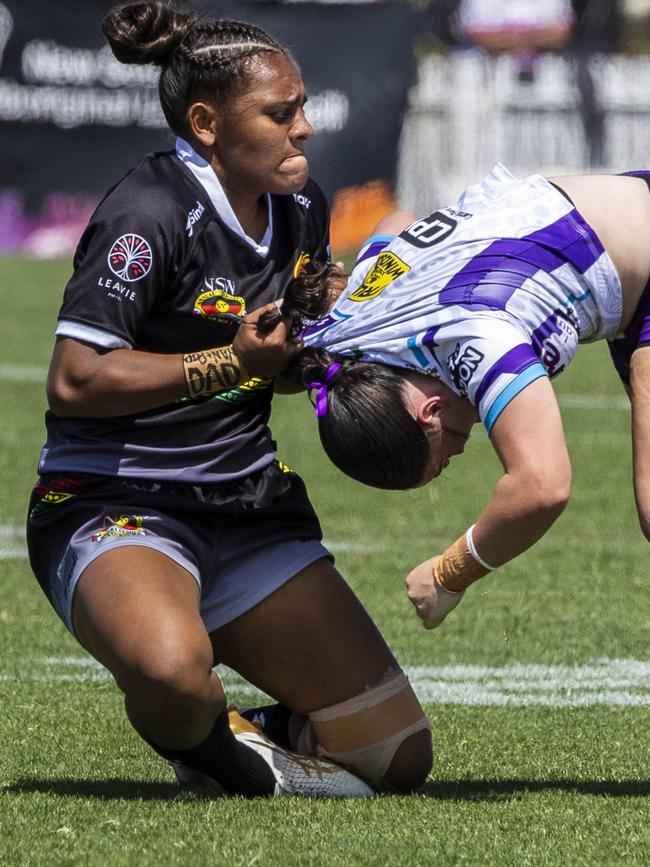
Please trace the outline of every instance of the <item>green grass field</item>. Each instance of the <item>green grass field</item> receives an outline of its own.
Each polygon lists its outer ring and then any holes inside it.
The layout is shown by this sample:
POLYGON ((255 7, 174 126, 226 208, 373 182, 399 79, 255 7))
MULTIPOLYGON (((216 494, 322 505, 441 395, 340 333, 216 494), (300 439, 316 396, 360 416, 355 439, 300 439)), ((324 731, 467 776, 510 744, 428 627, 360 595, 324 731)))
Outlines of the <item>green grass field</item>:
MULTIPOLYGON (((368 607, 407 670, 432 720, 436 758, 434 771, 420 795, 358 802, 210 799, 179 792, 166 768, 129 728, 111 678, 83 654, 42 598, 25 559, 22 525, 43 434, 43 372, 51 352, 54 321, 69 264, 0 259, 0 394, 2 399, 0 533, 0 865, 52 865, 557 865, 650 864, 650 549, 638 530, 630 482, 629 412, 603 345, 582 348, 570 370, 557 382, 575 474, 572 502, 551 532, 535 549, 472 588, 440 630, 424 631, 403 592, 403 578, 411 566, 448 544, 475 519, 500 471, 486 436, 477 429, 463 459, 456 459, 439 482, 417 492, 388 494, 365 489, 342 477, 322 456, 310 407, 303 396, 278 398, 273 425, 281 457, 305 476, 339 566, 368 607)), ((251 690, 231 673, 223 673, 232 702, 251 702, 251 690)))

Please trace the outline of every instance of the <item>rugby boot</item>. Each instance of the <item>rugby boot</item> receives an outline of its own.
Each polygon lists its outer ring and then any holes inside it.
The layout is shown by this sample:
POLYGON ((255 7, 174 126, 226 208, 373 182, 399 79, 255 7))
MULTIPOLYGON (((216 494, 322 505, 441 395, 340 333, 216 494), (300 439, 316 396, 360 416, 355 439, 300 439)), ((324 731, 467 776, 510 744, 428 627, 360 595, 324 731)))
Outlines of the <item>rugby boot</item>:
POLYGON ((235 709, 228 712, 230 728, 237 740, 256 752, 270 767, 276 780, 275 795, 293 795, 316 798, 327 797, 335 798, 344 797, 374 797, 377 793, 367 783, 337 764, 316 756, 302 756, 280 747, 263 734, 259 724, 252 723, 239 714, 235 709))

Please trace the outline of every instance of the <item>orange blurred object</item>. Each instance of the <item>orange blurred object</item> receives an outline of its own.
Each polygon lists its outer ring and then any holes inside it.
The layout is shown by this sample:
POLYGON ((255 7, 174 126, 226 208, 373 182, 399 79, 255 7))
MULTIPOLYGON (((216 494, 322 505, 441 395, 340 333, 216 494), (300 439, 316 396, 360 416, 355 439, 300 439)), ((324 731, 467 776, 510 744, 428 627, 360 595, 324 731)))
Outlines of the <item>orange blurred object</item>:
POLYGON ((381 218, 397 207, 390 184, 383 180, 375 180, 359 186, 346 187, 336 192, 333 202, 331 220, 331 242, 333 255, 340 255, 357 249, 368 237, 381 218))

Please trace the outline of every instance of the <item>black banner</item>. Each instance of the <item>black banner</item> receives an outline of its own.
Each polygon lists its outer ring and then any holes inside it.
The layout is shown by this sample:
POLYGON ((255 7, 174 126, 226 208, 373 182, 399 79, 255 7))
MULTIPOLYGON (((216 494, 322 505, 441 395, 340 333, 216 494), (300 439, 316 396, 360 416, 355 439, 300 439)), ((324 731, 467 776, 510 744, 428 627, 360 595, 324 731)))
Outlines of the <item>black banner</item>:
MULTIPOLYGON (((148 151, 171 148, 173 140, 159 108, 156 68, 120 64, 114 59, 100 32, 99 23, 113 3, 88 0, 54 4, 47 0, 0 0, 0 250, 24 250, 43 255, 69 252, 97 199, 148 151)), ((312 174, 332 200, 337 191, 381 180, 392 182, 396 166, 397 148, 413 65, 411 45, 416 19, 409 7, 394 3, 359 6, 226 1, 222 3, 202 2, 198 7, 210 17, 230 17, 258 23, 291 50, 302 71, 309 95, 308 115, 317 132, 307 146, 312 174)))

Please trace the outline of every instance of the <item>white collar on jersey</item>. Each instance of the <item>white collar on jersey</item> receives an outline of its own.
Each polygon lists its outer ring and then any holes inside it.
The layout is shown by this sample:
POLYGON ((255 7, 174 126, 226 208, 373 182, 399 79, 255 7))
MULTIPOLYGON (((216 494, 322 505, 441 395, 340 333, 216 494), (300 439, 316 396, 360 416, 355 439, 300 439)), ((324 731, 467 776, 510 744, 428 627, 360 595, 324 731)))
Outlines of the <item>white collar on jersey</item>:
POLYGON ((261 242, 257 242, 245 233, 234 212, 218 179, 210 164, 195 151, 190 144, 180 137, 176 141, 176 154, 192 173, 207 193, 212 203, 219 215, 226 225, 246 242, 259 255, 264 257, 268 255, 273 235, 273 216, 270 196, 266 194, 268 225, 261 242))

